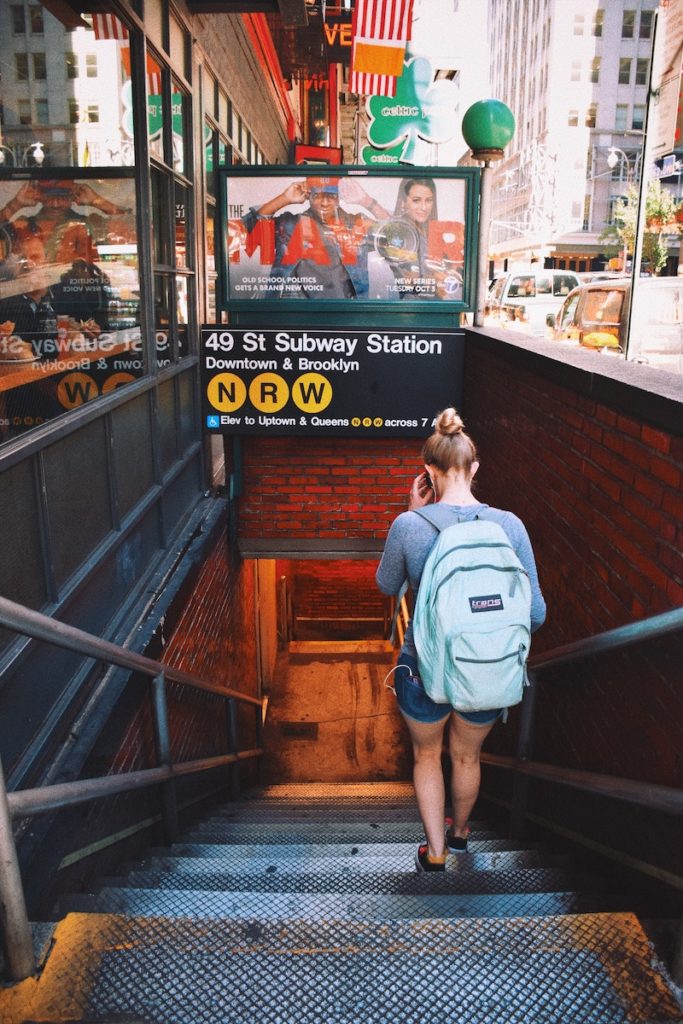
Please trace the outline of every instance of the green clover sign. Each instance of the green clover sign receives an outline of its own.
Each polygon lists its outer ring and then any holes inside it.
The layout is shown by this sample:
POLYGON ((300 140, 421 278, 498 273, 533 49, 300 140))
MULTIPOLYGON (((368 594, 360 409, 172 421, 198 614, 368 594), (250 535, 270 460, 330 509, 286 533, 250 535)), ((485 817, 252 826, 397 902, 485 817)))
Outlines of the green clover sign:
POLYGON ((456 116, 458 96, 458 87, 453 81, 444 79, 433 82, 433 71, 430 61, 424 57, 416 57, 405 61, 403 75, 398 78, 395 98, 376 96, 370 98, 367 105, 368 114, 371 118, 367 134, 368 140, 372 145, 382 149, 402 143, 401 161, 413 164, 417 163, 421 148, 419 139, 432 143, 445 142, 454 136, 458 123, 456 116))

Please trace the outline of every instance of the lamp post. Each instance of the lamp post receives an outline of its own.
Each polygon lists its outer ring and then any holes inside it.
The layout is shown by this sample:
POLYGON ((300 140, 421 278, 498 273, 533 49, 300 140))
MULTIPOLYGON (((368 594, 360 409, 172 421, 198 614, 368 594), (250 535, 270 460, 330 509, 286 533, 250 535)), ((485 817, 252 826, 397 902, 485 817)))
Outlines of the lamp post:
POLYGON ((479 212, 479 244, 477 276, 477 299, 474 320, 474 326, 484 326, 484 309, 487 281, 487 269, 491 203, 491 163, 502 158, 504 148, 512 139, 515 129, 514 116, 508 106, 495 98, 479 101, 468 108, 462 120, 462 135, 471 149, 473 158, 482 164, 479 212))
POLYGON ((39 167, 43 164, 45 157, 44 144, 39 141, 30 144, 23 149, 0 144, 0 167, 4 166, 9 158, 11 161, 11 166, 18 167, 25 167, 30 166, 28 158, 32 158, 32 164, 39 167))
MULTIPOLYGON (((620 161, 625 165, 627 186, 632 183, 637 156, 634 156, 633 169, 631 165, 631 160, 627 153, 619 147, 611 146, 608 153, 607 160, 608 167, 613 171, 620 161)), ((622 259, 622 272, 626 275, 627 267, 628 248, 624 239, 622 259)))

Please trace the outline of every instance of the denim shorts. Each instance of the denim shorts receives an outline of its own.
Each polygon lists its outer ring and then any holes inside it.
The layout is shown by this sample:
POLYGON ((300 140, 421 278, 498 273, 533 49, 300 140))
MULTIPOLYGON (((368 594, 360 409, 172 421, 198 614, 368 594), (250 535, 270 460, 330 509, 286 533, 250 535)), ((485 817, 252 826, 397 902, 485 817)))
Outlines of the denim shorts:
POLYGON ((418 673, 416 659, 409 655, 401 654, 395 673, 395 691, 400 709, 407 717, 423 723, 434 723, 442 720, 453 711, 460 717, 471 723, 481 725, 491 724, 497 720, 504 709, 492 709, 472 712, 456 711, 449 705, 433 701, 427 694, 418 673))

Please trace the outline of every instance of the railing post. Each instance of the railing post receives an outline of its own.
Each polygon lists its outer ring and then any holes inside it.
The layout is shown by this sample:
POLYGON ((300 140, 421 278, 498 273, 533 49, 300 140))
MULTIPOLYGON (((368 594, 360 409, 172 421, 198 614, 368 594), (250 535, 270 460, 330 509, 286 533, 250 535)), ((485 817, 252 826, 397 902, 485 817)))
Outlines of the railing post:
MULTIPOLYGON (((159 766, 172 767, 166 698, 165 689, 165 677, 163 671, 153 678, 152 683, 154 718, 155 741, 159 766)), ((176 793, 176 783, 173 778, 161 785, 161 800, 163 825, 166 841, 170 843, 178 836, 178 819, 176 793)))
MULTIPOLYGON (((227 698, 227 720, 228 742, 229 752, 236 755, 238 751, 237 728, 237 714, 236 703, 233 698, 227 698)), ((238 760, 230 765, 230 796, 231 800, 238 800, 240 795, 240 766, 238 760)))
MULTIPOLYGON (((538 682, 536 673, 529 672, 529 686, 525 688, 524 698, 522 703, 519 732, 517 744, 517 761, 528 761, 531 757, 533 745, 536 696, 538 682)), ((510 838, 520 838, 524 831, 527 806, 529 783, 529 776, 520 772, 516 771, 513 780, 513 787, 510 824, 510 838)))
POLYGON ((2 767, 0 762, 0 930, 2 934, 5 960, 7 968, 8 980, 18 982, 32 975, 36 968, 31 933, 18 863, 2 767))

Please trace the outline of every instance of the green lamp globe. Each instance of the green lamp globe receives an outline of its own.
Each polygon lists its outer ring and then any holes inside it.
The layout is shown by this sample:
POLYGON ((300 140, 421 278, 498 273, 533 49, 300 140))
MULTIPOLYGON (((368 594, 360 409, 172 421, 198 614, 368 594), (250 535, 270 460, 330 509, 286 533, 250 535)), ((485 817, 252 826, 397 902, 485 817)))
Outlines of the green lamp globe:
POLYGON ((462 123, 462 133, 475 158, 482 160, 500 159, 503 155, 503 150, 513 137, 515 129, 514 115, 508 106, 501 101, 493 99, 487 99, 476 102, 468 108, 464 115, 462 123))

